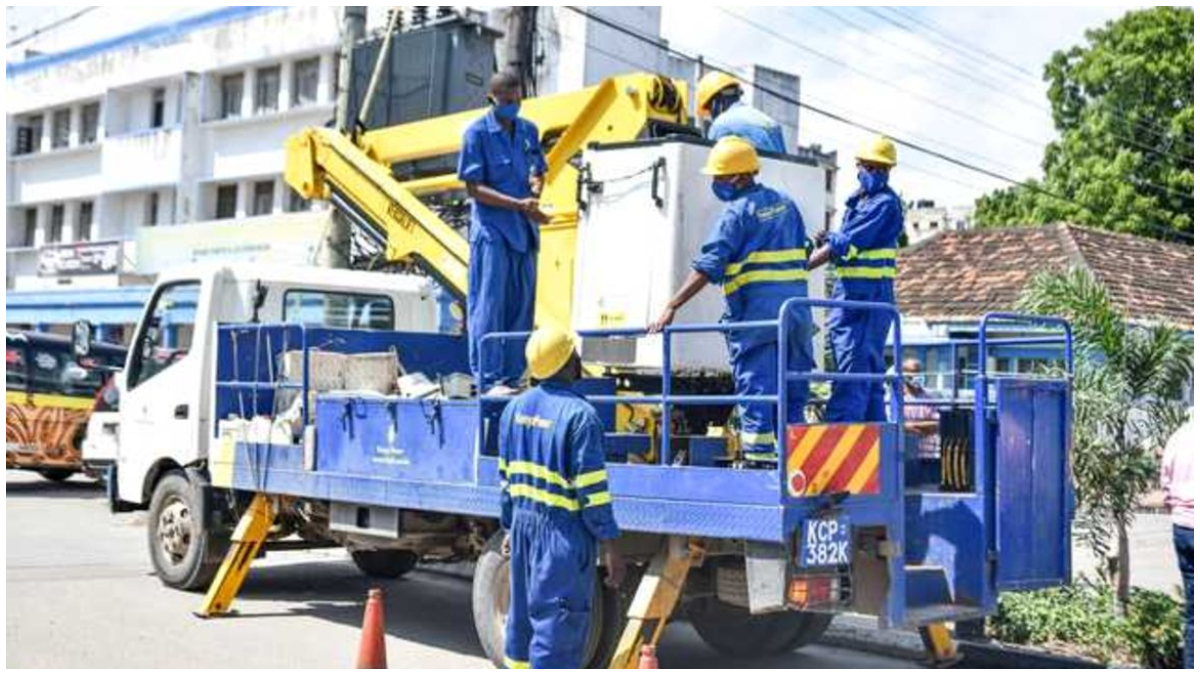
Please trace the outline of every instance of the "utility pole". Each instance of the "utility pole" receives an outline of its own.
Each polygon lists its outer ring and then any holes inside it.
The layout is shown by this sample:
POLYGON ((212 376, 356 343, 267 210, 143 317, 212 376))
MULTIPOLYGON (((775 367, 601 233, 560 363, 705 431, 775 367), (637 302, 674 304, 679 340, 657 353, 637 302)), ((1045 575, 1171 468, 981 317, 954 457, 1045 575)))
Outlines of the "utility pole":
POLYGON ((343 13, 338 70, 338 84, 335 121, 336 127, 344 133, 350 131, 349 108, 349 95, 351 84, 352 70, 351 66, 353 47, 365 37, 367 10, 366 6, 346 6, 343 13))

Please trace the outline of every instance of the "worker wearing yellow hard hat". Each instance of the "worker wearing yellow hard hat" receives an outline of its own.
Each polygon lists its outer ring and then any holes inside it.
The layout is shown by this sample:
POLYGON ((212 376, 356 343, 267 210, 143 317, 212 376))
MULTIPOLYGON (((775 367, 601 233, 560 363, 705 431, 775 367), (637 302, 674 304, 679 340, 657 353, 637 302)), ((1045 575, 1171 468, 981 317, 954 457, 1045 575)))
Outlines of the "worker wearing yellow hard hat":
MULTIPOLYGON (((810 269, 830 261, 834 275, 833 299, 895 304, 894 284, 898 240, 903 228, 903 213, 899 197, 889 186, 890 172, 897 163, 896 146, 889 138, 879 135, 866 138, 856 153, 859 188, 849 197, 840 229, 817 238, 825 241, 810 259, 810 269)), ((892 317, 881 311, 834 308, 829 312, 828 335, 837 367, 840 372, 882 374, 886 368, 884 352, 892 317)), ((827 422, 882 421, 886 420, 882 382, 834 381, 825 416, 827 422)))
POLYGON ((592 405, 572 390, 572 383, 582 375, 577 336, 567 330, 547 326, 533 332, 525 347, 527 365, 537 385, 511 400, 502 413, 499 430, 501 494, 501 519, 511 560, 509 614, 506 626, 505 665, 511 668, 583 668, 595 582, 598 541, 603 543, 603 555, 610 585, 619 585, 625 564, 610 543, 620 534, 613 516, 604 460, 602 423, 592 405))
MULTIPOLYGON (((727 308, 724 321, 735 322, 778 319, 782 305, 792 298, 807 297, 807 256, 809 245, 800 211, 788 196, 756 181, 760 162, 754 147, 741 137, 724 137, 713 147, 701 172, 712 177, 712 190, 724 207, 709 239, 692 261, 692 272, 650 328, 658 332, 673 322, 677 311, 708 283, 717 284, 724 292, 727 308)), ((737 396, 772 395, 778 392, 778 336, 773 328, 730 330, 727 340, 737 396)), ((749 466, 768 467, 778 462, 778 441, 775 405, 760 403, 740 405, 742 456, 749 466)), ((793 307, 786 326, 788 371, 805 371, 812 368, 811 313, 807 307, 793 307)), ((789 382, 786 423, 802 423, 808 392, 807 382, 789 382)))
POLYGON ((786 153, 787 149, 780 124, 762 112, 741 101, 743 94, 739 80, 730 74, 720 71, 711 71, 702 78, 698 84, 697 107, 701 117, 710 121, 707 133, 709 140, 717 140, 729 136, 741 137, 753 144, 757 150, 764 152, 786 153))

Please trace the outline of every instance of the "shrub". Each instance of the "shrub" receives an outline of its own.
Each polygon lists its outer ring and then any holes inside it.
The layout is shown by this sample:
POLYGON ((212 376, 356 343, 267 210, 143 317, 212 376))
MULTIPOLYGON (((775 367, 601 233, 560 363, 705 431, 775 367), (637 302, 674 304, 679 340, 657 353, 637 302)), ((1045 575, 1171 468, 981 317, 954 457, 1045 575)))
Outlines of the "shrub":
POLYGON ((1141 588, 1133 588, 1124 625, 1125 638, 1131 650, 1143 666, 1154 668, 1182 669, 1182 649, 1181 604, 1169 595, 1141 588))

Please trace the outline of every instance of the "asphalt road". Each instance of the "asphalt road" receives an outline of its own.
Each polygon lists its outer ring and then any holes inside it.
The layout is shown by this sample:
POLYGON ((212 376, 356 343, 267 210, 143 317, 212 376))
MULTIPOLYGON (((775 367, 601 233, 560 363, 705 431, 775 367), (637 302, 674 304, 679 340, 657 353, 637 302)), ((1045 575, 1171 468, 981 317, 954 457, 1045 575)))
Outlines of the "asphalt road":
MULTIPOLYGON (((362 618, 362 603, 371 584, 339 550, 276 553, 257 562, 236 604, 238 615, 206 621, 192 616, 201 596, 168 590, 151 574, 147 557, 143 514, 109 514, 100 487, 78 479, 59 486, 32 474, 9 471, 6 476, 6 667, 214 667, 218 668, 271 667, 335 668, 353 666, 362 618)), ((387 649, 390 667, 487 668, 471 619, 469 579, 443 573, 419 571, 404 579, 385 584, 387 649)), ((668 628, 659 650, 660 664, 674 668, 907 668, 913 662, 815 645, 786 656, 749 662, 718 656, 701 641, 689 625, 678 623, 668 628)))

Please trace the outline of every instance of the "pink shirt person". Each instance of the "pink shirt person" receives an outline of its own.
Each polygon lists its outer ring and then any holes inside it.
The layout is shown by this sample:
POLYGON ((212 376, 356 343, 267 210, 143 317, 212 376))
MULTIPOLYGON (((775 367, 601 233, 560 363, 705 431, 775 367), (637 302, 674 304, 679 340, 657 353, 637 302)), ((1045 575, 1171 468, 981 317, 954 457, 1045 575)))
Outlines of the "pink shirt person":
POLYGON ((1166 494, 1165 502, 1171 513, 1173 523, 1182 527, 1194 529, 1194 493, 1193 462, 1196 449, 1195 423, 1191 418, 1170 437, 1164 451, 1161 469, 1161 482, 1166 494))

